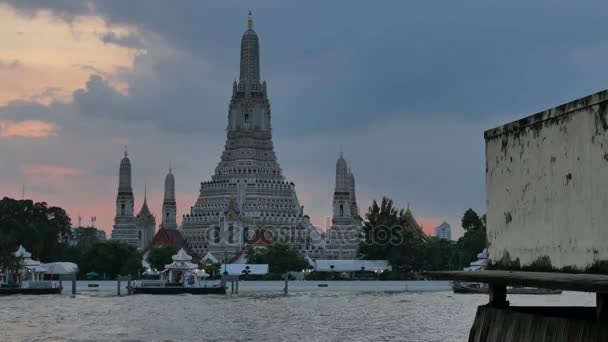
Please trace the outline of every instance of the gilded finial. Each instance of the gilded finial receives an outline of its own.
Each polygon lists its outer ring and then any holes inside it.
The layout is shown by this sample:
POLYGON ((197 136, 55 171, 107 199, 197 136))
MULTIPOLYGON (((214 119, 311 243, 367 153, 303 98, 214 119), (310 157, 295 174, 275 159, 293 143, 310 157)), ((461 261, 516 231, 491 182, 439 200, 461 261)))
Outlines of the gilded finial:
POLYGON ((248 29, 253 29, 253 22, 252 13, 253 12, 249 11, 248 20, 248 29))

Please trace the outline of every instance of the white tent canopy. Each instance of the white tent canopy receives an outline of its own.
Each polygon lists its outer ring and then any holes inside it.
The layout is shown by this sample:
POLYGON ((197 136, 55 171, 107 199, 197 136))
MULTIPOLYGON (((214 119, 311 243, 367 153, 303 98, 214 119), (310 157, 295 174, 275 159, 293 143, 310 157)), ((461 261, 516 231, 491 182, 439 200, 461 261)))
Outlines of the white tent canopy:
POLYGON ((391 266, 389 265, 388 260, 315 260, 314 270, 318 272, 346 272, 369 271, 373 272, 378 271, 391 270, 391 266))
POLYGON ((52 274, 64 275, 65 274, 72 274, 78 272, 78 265, 74 263, 70 262, 56 262, 52 263, 48 263, 44 264, 41 265, 47 269, 47 273, 52 274))
POLYGON ((264 275, 268 273, 268 264, 222 264, 219 272, 223 274, 225 270, 228 272, 228 275, 243 275, 243 271, 249 267, 249 275, 264 275))

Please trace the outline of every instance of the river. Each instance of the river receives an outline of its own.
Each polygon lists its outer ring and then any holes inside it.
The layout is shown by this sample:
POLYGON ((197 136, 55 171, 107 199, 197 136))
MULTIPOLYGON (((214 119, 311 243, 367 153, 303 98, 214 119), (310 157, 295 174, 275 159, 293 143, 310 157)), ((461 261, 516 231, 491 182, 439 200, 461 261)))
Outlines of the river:
MULTIPOLYGON (((325 282, 329 287, 321 288, 313 281, 291 281, 289 296, 282 296, 283 282, 240 282, 239 295, 209 296, 178 295, 172 296, 137 295, 116 297, 116 282, 98 282, 99 288, 89 288, 87 282, 78 282, 78 295, 71 295, 68 283, 63 295, 37 296, 12 296, 0 297, 0 341, 245 341, 284 341, 291 340, 314 341, 407 341, 418 342, 441 341, 466 341, 477 306, 487 302, 487 295, 461 295, 452 293, 447 282, 415 281, 361 281, 325 282)), ((513 305, 572 305, 595 306, 594 294, 565 292, 560 295, 510 295, 509 299, 513 305)))

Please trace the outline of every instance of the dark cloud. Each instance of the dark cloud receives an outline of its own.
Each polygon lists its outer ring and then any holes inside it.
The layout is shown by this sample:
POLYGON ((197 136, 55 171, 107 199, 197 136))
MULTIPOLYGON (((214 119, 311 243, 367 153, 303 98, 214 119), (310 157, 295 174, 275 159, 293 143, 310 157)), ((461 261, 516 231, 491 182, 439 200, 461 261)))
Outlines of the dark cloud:
MULTIPOLYGON (((132 102, 151 101, 149 106, 134 106, 131 110, 154 111, 160 106, 165 114, 152 114, 151 120, 171 114, 174 118, 169 123, 161 121, 157 124, 174 130, 191 129, 193 123, 206 130, 209 120, 216 120, 226 112, 227 96, 219 100, 216 96, 229 94, 231 80, 238 72, 238 51, 240 35, 244 29, 246 12, 253 8, 256 29, 261 36, 262 74, 268 81, 277 131, 292 134, 310 130, 331 132, 365 126, 375 121, 413 113, 433 117, 454 117, 473 122, 487 116, 512 112, 522 115, 604 88, 608 72, 600 68, 581 67, 578 59, 585 58, 588 65, 601 64, 608 54, 600 29, 604 19, 600 14, 608 8, 608 3, 567 3, 548 0, 533 3, 518 1, 499 3, 483 1, 457 2, 420 2, 386 1, 380 7, 365 1, 320 2, 313 5, 269 1, 259 5, 197 1, 168 4, 162 1, 137 1, 107 0, 82 2, 62 1, 8 1, 22 12, 31 14, 42 8, 54 11, 61 18, 84 14, 101 14, 110 24, 130 24, 145 34, 157 34, 180 54, 162 56, 150 49, 147 60, 157 60, 153 76, 145 80, 138 76, 137 64, 130 86, 137 88, 132 102), (214 68, 213 77, 201 77, 201 70, 187 69, 197 65, 197 60, 214 68), (188 56, 192 63, 181 64, 183 56, 188 56), (176 81, 172 85, 180 90, 175 91, 165 84, 176 81), (160 95, 162 102, 152 101, 160 95), (144 95, 148 88, 153 95, 144 95)), ((134 47, 146 47, 138 36, 118 36, 110 32, 102 36, 103 41, 134 47)))

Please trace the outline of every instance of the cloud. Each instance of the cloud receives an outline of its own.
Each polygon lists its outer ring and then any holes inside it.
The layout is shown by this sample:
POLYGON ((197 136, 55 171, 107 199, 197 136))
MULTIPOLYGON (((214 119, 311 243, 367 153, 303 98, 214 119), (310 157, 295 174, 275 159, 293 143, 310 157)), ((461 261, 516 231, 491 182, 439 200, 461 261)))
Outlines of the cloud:
POLYGON ((17 59, 10 60, 6 60, 0 59, 0 70, 12 70, 20 68, 22 66, 21 62, 17 59))
POLYGON ((31 138, 43 138, 57 135, 60 128, 57 124, 40 120, 26 120, 22 121, 0 120, 0 138, 22 137, 31 138))
POLYGON ((25 175, 30 176, 40 176, 58 178, 80 176, 84 174, 84 170, 80 168, 66 167, 62 166, 50 165, 35 164, 31 165, 26 165, 21 167, 25 175))
POLYGON ((132 32, 125 34, 118 34, 112 31, 99 34, 99 37, 101 41, 107 44, 114 44, 134 49, 140 49, 144 48, 144 44, 140 36, 132 32))

